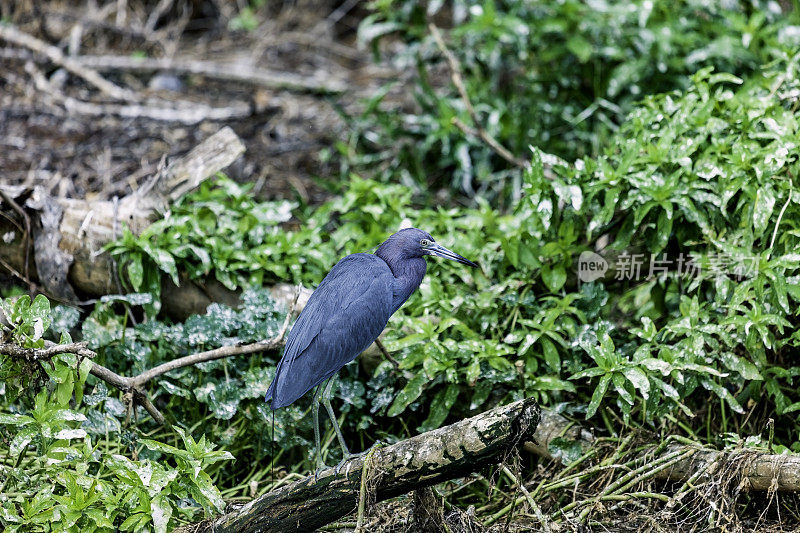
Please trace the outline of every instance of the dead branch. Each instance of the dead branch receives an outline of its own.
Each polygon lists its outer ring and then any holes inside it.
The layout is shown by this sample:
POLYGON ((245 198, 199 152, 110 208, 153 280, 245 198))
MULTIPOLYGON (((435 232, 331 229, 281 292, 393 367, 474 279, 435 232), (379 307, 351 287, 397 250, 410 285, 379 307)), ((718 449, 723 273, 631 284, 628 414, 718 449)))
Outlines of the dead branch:
POLYGON ((139 387, 154 378, 176 369, 201 363, 224 358, 236 355, 240 355, 275 349, 280 347, 283 343, 289 323, 301 294, 300 288, 298 287, 294 300, 290 306, 280 330, 274 338, 267 340, 245 345, 231 346, 226 346, 206 351, 169 361, 142 373, 131 380, 132 387, 139 387))
POLYGON ((195 60, 166 57, 158 58, 106 55, 99 56, 86 56, 75 59, 84 67, 98 70, 165 71, 181 74, 193 74, 221 80, 246 83, 273 89, 279 89, 316 94, 338 94, 346 89, 342 82, 329 80, 325 82, 284 72, 276 72, 256 67, 248 57, 246 61, 221 63, 203 60, 195 60))
POLYGON ((80 64, 73 58, 66 56, 60 49, 26 33, 9 24, 0 24, 0 38, 16 45, 27 48, 38 54, 48 58, 51 62, 82 78, 87 82, 112 98, 125 101, 136 101, 137 97, 134 92, 120 87, 104 78, 97 72, 80 64))
POLYGON ((502 463, 524 442, 533 436, 539 420, 539 407, 533 399, 526 399, 496 408, 466 420, 416 436, 384 448, 377 448, 368 453, 365 459, 359 458, 349 462, 338 475, 332 468, 323 472, 315 483, 313 476, 275 490, 223 516, 186 527, 178 531, 198 533, 206 532, 227 533, 311 531, 357 510, 363 475, 371 501, 382 501, 417 489, 464 476, 493 464, 502 463))
POLYGON ((31 349, 24 348, 12 343, 0 343, 0 354, 9 356, 30 362, 48 360, 55 355, 66 353, 73 353, 82 357, 93 358, 96 354, 87 348, 87 342, 77 342, 73 343, 53 345, 45 348, 31 349))
POLYGON ((729 451, 720 451, 697 447, 695 453, 688 459, 677 463, 671 468, 658 474, 655 479, 668 479, 672 481, 685 481, 694 476, 693 484, 697 485, 715 478, 723 465, 741 462, 740 471, 741 487, 746 490, 763 491, 783 491, 796 492, 800 491, 800 456, 792 455, 778 455, 744 449, 729 451))
POLYGON ((48 80, 32 62, 28 62, 25 69, 31 76, 44 104, 57 109, 63 108, 70 114, 102 117, 111 115, 124 118, 145 119, 167 122, 173 122, 191 125, 204 121, 225 121, 247 117, 253 114, 253 106, 247 102, 236 102, 224 107, 214 107, 206 104, 181 100, 167 100, 155 98, 131 104, 103 103, 95 103, 81 100, 64 94, 48 80))
MULTIPOLYGON (((274 338, 254 343, 223 347, 183 357, 164 363, 133 377, 123 376, 99 364, 92 362, 91 374, 123 392, 129 400, 128 420, 135 404, 141 405, 159 425, 165 424, 165 418, 153 404, 143 386, 149 381, 170 371, 204 362, 235 356, 277 349, 284 344, 287 329, 301 292, 299 287, 281 328, 274 338)), ((81 357, 93 359, 97 354, 87 348, 86 341, 66 344, 53 344, 43 349, 26 349, 12 343, 0 343, 0 355, 5 355, 31 362, 48 360, 55 355, 65 353, 73 353, 81 357)))
MULTIPOLYGON (((687 453, 687 456, 655 474, 652 479, 676 481, 686 481, 693 477, 694 485, 713 478, 720 465, 735 462, 742 457, 740 473, 742 488, 756 491, 773 490, 796 492, 800 490, 800 456, 777 455, 751 450, 732 450, 720 451, 687 444, 669 447, 658 457, 663 457, 671 453, 676 454, 687 453)), ((596 442, 592 434, 578 424, 548 409, 542 409, 540 422, 537 429, 534 441, 525 442, 524 450, 548 459, 554 459, 548 446, 554 438, 559 437, 578 442, 584 451, 588 451, 596 442)))
POLYGON ((454 124, 467 134, 481 139, 500 156, 508 162, 520 168, 524 169, 530 166, 528 162, 515 156, 482 127, 478 116, 470 100, 461 75, 461 66, 459 61, 446 45, 438 28, 432 22, 429 27, 435 42, 449 64, 451 79, 457 90, 475 126, 471 128, 457 118, 452 119, 454 124))
POLYGON ((222 122, 247 117, 253 115, 253 108, 248 102, 236 102, 232 105, 221 107, 215 107, 199 103, 188 105, 182 105, 176 101, 174 106, 170 106, 168 102, 158 102, 154 104, 98 104, 84 101, 68 96, 61 98, 57 94, 49 95, 51 102, 60 102, 69 113, 94 117, 115 116, 123 118, 146 119, 165 122, 172 122, 190 125, 206 121, 222 122))

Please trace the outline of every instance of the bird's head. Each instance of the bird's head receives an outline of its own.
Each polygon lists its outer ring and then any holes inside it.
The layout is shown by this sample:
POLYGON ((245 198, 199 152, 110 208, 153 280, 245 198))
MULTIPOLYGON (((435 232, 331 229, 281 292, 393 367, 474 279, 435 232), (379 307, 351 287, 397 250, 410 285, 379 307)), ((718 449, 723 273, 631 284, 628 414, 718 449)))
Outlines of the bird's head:
POLYGON ((436 256, 452 260, 474 267, 478 267, 477 264, 446 248, 437 243, 430 234, 422 230, 415 228, 407 228, 399 231, 388 238, 385 242, 381 244, 376 253, 379 257, 383 254, 400 255, 406 258, 412 258, 423 257, 426 255, 436 256))

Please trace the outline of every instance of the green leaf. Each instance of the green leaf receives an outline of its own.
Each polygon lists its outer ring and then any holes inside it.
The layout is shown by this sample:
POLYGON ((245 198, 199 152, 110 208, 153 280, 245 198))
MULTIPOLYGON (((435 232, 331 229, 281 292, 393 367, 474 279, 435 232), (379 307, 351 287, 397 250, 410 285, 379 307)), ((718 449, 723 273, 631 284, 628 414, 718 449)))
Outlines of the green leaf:
POLYGON ((567 378, 571 380, 579 379, 587 377, 594 377, 605 374, 607 370, 598 366, 575 373, 567 378))
POLYGON ((418 429, 419 432, 426 432, 440 427, 446 418, 459 395, 459 386, 455 384, 448 384, 446 388, 439 391, 431 402, 429 414, 426 419, 418 429))
POLYGON ((567 49, 576 56, 581 63, 586 63, 593 56, 594 48, 589 41, 588 41, 578 33, 574 33, 567 41, 567 49))
POLYGON ((768 186, 760 188, 757 192, 753 210, 753 221, 754 231, 759 234, 765 231, 769 222, 776 200, 772 188, 768 186))
POLYGON ((562 465, 568 465, 576 461, 582 457, 584 453, 583 447, 580 441, 571 440, 561 437, 554 437, 548 444, 548 450, 554 459, 556 459, 560 461, 562 465))
POLYGON ((154 529, 156 533, 167 533, 170 519, 172 515, 172 507, 169 501, 163 494, 159 494, 152 499, 150 503, 152 517, 154 529))
POLYGON ((650 385, 648 377, 641 369, 634 367, 628 367, 623 372, 625 378, 632 383, 635 389, 639 390, 645 400, 649 399, 650 385))
POLYGON ((661 210, 659 214, 656 226, 656 236, 653 242, 651 250, 652 254, 658 254, 666 247, 672 234, 673 218, 666 210, 661 210))
POLYGON ((632 394, 627 390, 626 385, 627 382, 623 374, 615 372, 612 375, 612 380, 615 389, 623 400, 633 407, 634 403, 634 398, 632 394))
POLYGON ((126 519, 122 523, 119 528, 124 531, 135 531, 140 529, 149 521, 149 517, 143 513, 136 513, 131 515, 126 519))
POLYGON ((745 380, 762 380, 763 378, 756 367, 749 361, 730 352, 725 351, 719 354, 720 359, 727 368, 740 374, 745 380))
POLYGON ((465 382, 471 386, 474 385, 480 376, 480 363, 479 359, 475 358, 469 364, 465 373, 465 382))
POLYGON ((225 508, 225 503, 221 496, 219 491, 214 485, 210 477, 204 471, 200 471, 193 480, 194 487, 191 491, 197 500, 205 504, 209 504, 215 508, 218 512, 222 513, 225 508))
POLYGON ((533 379, 530 387, 535 390, 546 391, 559 391, 576 392, 576 388, 571 382, 560 379, 556 376, 538 376, 533 379))
POLYGON ((159 249, 155 249, 152 257, 160 269, 169 275, 176 286, 180 285, 179 277, 175 260, 172 254, 165 250, 159 249))
POLYGON ((428 381, 428 379, 424 372, 421 371, 414 376, 398 394, 392 404, 387 413, 387 417, 393 417, 398 415, 404 411, 408 405, 415 401, 421 394, 428 381))
POLYGON ((701 379, 701 384, 707 389, 714 392, 720 399, 726 401, 732 410, 743 415, 744 410, 741 406, 725 387, 709 379, 701 379))
POLYGON ((34 330, 34 332, 32 340, 37 340, 41 338, 45 331, 49 328, 51 323, 50 308, 50 302, 44 295, 38 294, 35 298, 32 304, 26 314, 25 322, 31 322, 34 330))
POLYGON ((560 290, 566 282, 566 272, 563 264, 551 265, 543 265, 541 271, 542 279, 549 290, 554 293, 560 290))
POLYGON ((143 259, 141 253, 132 253, 127 266, 127 272, 128 278, 134 291, 140 291, 141 289, 144 277, 144 268, 142 263, 143 259))
POLYGON ((604 374, 601 378, 593 393, 587 409, 586 418, 587 419, 591 418, 596 412, 608 388, 611 378, 611 374, 604 374))
POLYGON ((36 421, 32 417, 24 415, 12 414, 0 413, 0 424, 7 425, 20 426, 24 426, 34 422, 36 421))
POLYGON ((543 336, 540 340, 542 345, 545 362, 554 372, 560 372, 561 362, 557 349, 554 344, 548 339, 543 336))
POLYGON ((39 433, 38 428, 34 427, 24 427, 19 430, 12 440, 9 449, 10 456, 16 458, 24 452, 35 436, 39 433))

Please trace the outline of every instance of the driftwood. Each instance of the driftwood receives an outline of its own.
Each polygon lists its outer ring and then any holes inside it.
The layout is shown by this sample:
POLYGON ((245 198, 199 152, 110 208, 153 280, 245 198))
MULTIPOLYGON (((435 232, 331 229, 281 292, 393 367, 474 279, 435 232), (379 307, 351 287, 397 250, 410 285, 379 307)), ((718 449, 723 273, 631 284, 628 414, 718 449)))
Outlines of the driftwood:
POLYGON ((337 475, 332 468, 322 472, 316 482, 313 476, 275 490, 223 516, 186 527, 178 531, 197 533, 205 532, 227 533, 311 531, 355 511, 367 492, 370 502, 382 501, 417 489, 464 476, 490 465, 504 462, 522 443, 532 438, 539 420, 539 407, 533 399, 526 399, 490 410, 474 417, 370 452, 365 459, 353 459, 337 475))
MULTIPOLYGON (((50 197, 41 187, 31 191, 18 187, 0 187, 0 235, 5 243, 0 248, 0 267, 32 284, 40 285, 47 294, 62 301, 74 303, 82 298, 92 298, 121 291, 113 260, 102 248, 121 233, 124 226, 138 234, 174 201, 232 163, 245 149, 232 129, 225 127, 182 157, 173 161, 136 192, 117 201, 93 201, 50 197), (33 254, 29 248, 30 236, 23 226, 32 226, 33 254), (32 220, 20 220, 20 203, 28 209, 22 214, 32 220), (32 260, 26 263, 28 255, 32 260)), ((186 299, 176 296, 170 304, 180 310, 184 301, 196 303, 194 292, 205 292, 186 282, 186 299)), ((211 290, 205 298, 224 299, 224 290, 211 290)), ((196 309, 183 309, 184 314, 196 313, 196 309)))

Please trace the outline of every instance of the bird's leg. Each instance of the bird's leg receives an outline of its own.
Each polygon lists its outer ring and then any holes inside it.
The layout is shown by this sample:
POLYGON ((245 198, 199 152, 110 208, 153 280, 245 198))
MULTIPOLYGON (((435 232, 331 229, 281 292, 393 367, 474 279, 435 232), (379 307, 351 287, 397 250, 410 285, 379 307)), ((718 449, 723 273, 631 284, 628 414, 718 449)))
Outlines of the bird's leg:
POLYGON ((346 444, 339 425, 332 408, 330 399, 332 390, 336 376, 332 376, 326 385, 321 397, 321 401, 327 410, 342 450, 342 459, 335 468, 335 473, 339 473, 342 467, 349 461, 356 458, 365 456, 372 448, 382 445, 377 441, 369 450, 357 453, 351 453, 346 444))
POLYGON ((344 457, 348 458, 352 455, 349 450, 345 442, 340 428, 331 405, 330 398, 332 389, 336 379, 336 375, 332 376, 325 386, 325 387, 321 397, 321 401, 325 407, 328 413, 341 448, 344 457))
POLYGON ((320 440, 319 417, 318 413, 319 409, 320 396, 322 395, 323 389, 323 385, 319 385, 315 390, 312 402, 312 411, 314 432, 316 459, 316 465, 314 474, 316 482, 318 474, 327 467, 322 460, 320 440))

